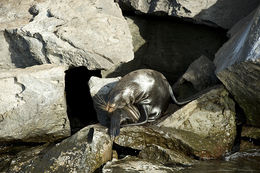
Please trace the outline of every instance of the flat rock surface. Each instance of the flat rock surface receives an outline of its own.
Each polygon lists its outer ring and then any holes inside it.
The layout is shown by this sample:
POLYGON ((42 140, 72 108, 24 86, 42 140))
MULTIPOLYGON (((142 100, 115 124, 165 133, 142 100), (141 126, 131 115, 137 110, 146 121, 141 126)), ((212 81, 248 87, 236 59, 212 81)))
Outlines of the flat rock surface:
POLYGON ((69 136, 70 134, 70 126, 66 110, 67 110, 65 96, 65 74, 66 66, 46 65, 41 65, 23 69, 1 70, 0 71, 0 141, 13 141, 17 140, 29 142, 41 142, 52 141, 69 136))

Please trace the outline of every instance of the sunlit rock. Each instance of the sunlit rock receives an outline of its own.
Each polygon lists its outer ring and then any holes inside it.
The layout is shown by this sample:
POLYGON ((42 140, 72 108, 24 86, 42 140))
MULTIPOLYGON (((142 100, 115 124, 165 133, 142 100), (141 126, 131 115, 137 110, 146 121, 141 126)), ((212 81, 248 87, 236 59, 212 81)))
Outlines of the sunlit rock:
POLYGON ((229 32, 231 36, 230 40, 224 44, 216 54, 214 62, 216 66, 216 74, 217 76, 225 86, 229 92, 233 95, 236 101, 244 111, 246 116, 247 124, 255 126, 260 127, 260 88, 259 90, 260 82, 260 17, 260 7, 244 19, 237 23, 229 32))
MULTIPOLYGON (((132 38, 126 21, 122 15, 121 10, 113 0, 105 1, 100 0, 96 1, 81 1, 65 0, 59 1, 46 0, 33 4, 30 8, 27 6, 22 9, 31 14, 30 22, 21 26, 18 24, 11 28, 3 28, 4 32, 4 37, 9 47, 10 55, 8 56, 0 56, 7 64, 8 67, 25 67, 40 64, 50 63, 55 64, 65 64, 71 66, 86 66, 89 70, 98 69, 108 69, 115 65, 132 60, 134 55, 133 54, 132 38)), ((2 8, 8 10, 11 5, 11 9, 16 7, 16 4, 9 4, 5 2, 2 8)), ((1 65, 2 68, 8 68, 3 65, 1 65)))
POLYGON ((72 136, 66 139, 59 143, 52 145, 46 145, 32 148, 28 150, 18 153, 16 158, 12 160, 10 165, 9 172, 31 172, 35 173, 44 171, 45 172, 93 172, 103 164, 110 160, 112 155, 112 142, 107 134, 106 128, 97 125, 93 125, 85 128, 81 130, 72 136))
POLYGON ((23 69, 0 70, 0 141, 10 141, 39 142, 54 141, 66 137, 70 135, 70 127, 69 120, 67 116, 67 110, 65 96, 65 74, 66 66, 49 65, 44 65, 36 66, 23 69))

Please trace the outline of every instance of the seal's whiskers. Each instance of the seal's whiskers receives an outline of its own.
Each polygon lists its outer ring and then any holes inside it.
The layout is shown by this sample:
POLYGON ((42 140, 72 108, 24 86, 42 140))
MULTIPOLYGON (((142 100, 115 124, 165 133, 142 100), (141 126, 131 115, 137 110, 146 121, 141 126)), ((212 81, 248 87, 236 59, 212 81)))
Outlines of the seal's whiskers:
POLYGON ((95 102, 98 106, 100 109, 105 110, 106 110, 106 106, 107 104, 104 99, 104 97, 103 99, 100 95, 96 95, 93 97, 95 102))

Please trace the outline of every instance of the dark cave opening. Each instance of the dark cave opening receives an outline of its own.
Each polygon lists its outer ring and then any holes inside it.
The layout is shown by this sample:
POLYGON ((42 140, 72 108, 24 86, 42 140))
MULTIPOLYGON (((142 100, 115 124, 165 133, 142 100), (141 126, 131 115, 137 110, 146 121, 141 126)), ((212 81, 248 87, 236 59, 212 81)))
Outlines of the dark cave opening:
POLYGON ((92 99, 90 93, 88 82, 91 76, 94 76, 101 77, 101 73, 100 70, 88 70, 86 67, 82 66, 81 67, 77 67, 71 68, 66 71, 65 80, 65 88, 67 104, 67 112, 70 122, 72 134, 73 134, 82 128, 88 125, 98 123, 96 112, 94 108, 92 99))

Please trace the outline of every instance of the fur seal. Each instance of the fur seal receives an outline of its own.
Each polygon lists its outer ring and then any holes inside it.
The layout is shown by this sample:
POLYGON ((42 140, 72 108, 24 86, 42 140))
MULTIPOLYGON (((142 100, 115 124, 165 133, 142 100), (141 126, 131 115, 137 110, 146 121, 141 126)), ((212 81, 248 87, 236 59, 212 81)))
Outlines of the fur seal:
POLYGON ((140 69, 131 72, 121 78, 121 80, 111 90, 108 95, 108 99, 105 105, 102 109, 106 111, 110 117, 110 126, 109 133, 112 138, 119 135, 120 129, 120 124, 124 118, 130 119, 134 123, 125 125, 127 126, 132 125, 139 125, 154 121, 157 119, 165 112, 169 105, 170 97, 176 104, 181 105, 188 103, 190 100, 185 101, 181 102, 177 101, 174 95, 171 87, 167 80, 162 73, 154 70, 148 69, 140 69), (142 116, 145 119, 141 122, 139 122, 142 116))

